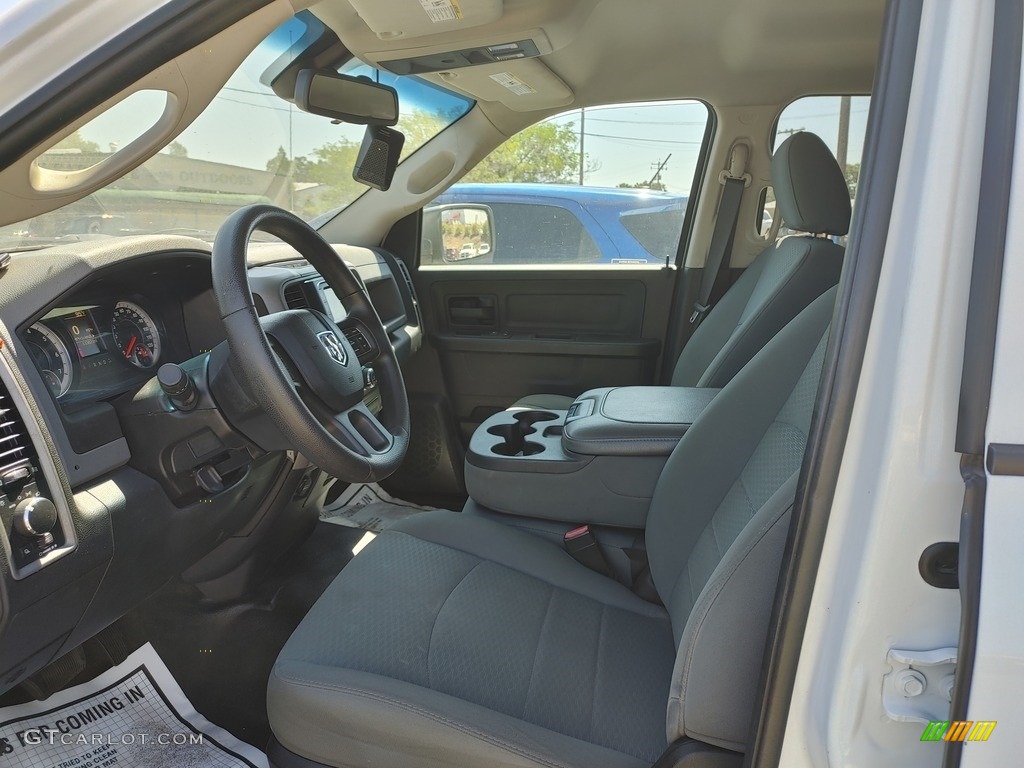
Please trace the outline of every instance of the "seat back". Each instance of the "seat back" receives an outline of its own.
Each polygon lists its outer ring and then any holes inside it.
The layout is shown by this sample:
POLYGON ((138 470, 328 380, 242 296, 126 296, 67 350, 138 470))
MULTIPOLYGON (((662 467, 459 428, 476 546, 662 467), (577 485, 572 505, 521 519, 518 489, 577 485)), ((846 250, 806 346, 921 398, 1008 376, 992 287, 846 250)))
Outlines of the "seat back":
POLYGON ((793 134, 777 150, 772 161, 772 178, 778 211, 789 228, 811 234, 787 237, 765 248, 724 295, 692 335, 677 361, 672 381, 675 386, 721 387, 725 385, 768 341, 813 300, 838 283, 845 249, 819 234, 843 235, 848 232, 852 207, 845 177, 832 153, 818 136, 805 132, 793 134))
POLYGON ((667 713, 668 741, 686 736, 731 749, 745 749, 771 610, 799 469, 804 455, 837 289, 833 288, 812 302, 733 378, 690 428, 671 455, 657 485, 648 517, 646 536, 651 571, 656 588, 671 616, 677 654, 667 713))

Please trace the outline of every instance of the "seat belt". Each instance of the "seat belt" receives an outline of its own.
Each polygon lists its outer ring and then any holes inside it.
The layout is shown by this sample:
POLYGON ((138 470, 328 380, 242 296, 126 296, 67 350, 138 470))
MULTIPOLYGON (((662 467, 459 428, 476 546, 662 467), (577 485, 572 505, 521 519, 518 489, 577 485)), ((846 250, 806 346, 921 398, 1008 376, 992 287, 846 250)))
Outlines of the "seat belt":
POLYGON ((582 525, 565 533, 563 539, 563 544, 567 553, 584 566, 605 576, 613 578, 613 573, 606 558, 597 541, 596 537, 590 529, 589 525, 582 525))
POLYGON ((719 181, 724 185, 714 229, 711 243, 703 271, 697 300, 694 305, 694 310, 689 320, 690 324, 699 324, 710 310, 710 298, 717 278, 733 247, 736 228, 744 188, 750 184, 751 177, 746 171, 749 149, 745 143, 737 143, 731 148, 729 169, 720 173, 719 181))

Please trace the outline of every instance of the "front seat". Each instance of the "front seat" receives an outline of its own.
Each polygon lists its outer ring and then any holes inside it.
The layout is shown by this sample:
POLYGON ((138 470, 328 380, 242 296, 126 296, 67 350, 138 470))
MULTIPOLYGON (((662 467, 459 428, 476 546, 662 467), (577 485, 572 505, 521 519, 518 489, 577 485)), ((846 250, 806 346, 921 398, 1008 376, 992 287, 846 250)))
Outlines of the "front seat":
MULTIPOLYGON (((808 234, 804 236, 788 236, 766 247, 734 283, 694 332, 679 356, 670 384, 687 387, 723 387, 774 335, 821 293, 838 284, 845 249, 823 235, 846 235, 850 225, 851 203, 846 179, 831 151, 817 135, 805 131, 793 134, 776 150, 770 169, 778 208, 787 227, 808 234)), ((511 407, 566 411, 574 398, 555 394, 526 395, 511 407)))
POLYGON ((652 576, 663 606, 647 602, 617 582, 583 567, 557 546, 533 534, 473 515, 442 511, 419 513, 380 535, 344 569, 310 610, 279 655, 268 685, 268 715, 276 739, 270 753, 274 766, 420 767, 495 766, 510 768, 637 768, 651 765, 670 743, 686 738, 740 752, 746 745, 772 603, 836 295, 835 288, 811 304, 752 360, 712 402, 670 455, 652 501, 645 533, 652 576))

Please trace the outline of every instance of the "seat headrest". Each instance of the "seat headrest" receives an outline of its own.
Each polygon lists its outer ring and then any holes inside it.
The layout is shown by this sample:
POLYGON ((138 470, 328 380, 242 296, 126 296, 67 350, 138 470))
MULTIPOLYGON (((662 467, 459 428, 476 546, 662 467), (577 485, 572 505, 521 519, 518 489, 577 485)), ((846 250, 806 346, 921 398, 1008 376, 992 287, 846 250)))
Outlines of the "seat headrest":
POLYGON ((772 160, 771 173, 777 206, 787 227, 805 232, 843 235, 848 234, 851 216, 851 202, 845 176, 834 156, 827 146, 817 135, 807 132, 798 132, 789 137, 776 151, 772 160))

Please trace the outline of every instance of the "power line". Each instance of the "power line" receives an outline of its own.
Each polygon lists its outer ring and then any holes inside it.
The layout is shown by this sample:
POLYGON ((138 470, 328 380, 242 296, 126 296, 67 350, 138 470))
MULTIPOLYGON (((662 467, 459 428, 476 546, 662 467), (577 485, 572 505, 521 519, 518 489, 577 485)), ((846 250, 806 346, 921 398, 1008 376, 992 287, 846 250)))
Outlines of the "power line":
POLYGON ((590 119, 594 122, 615 123, 619 124, 640 125, 688 126, 705 126, 708 120, 692 121, 674 121, 668 120, 664 121, 646 120, 640 120, 591 117, 590 119))
POLYGON ((287 108, 264 104, 256 104, 242 101, 223 96, 217 96, 215 99, 231 103, 254 108, 265 109, 282 112, 291 112, 291 110, 287 108))
MULTIPOLYGON (((703 126, 707 125, 707 120, 693 121, 653 120, 617 118, 607 118, 588 116, 588 121, 632 125, 692 126, 703 126)), ((792 119, 815 119, 836 117, 838 113, 834 111, 833 112, 802 115, 792 119)), ((574 113, 567 113, 541 122, 553 122, 570 116, 574 113)), ((868 108, 851 110, 851 114, 867 114, 868 108)))
MULTIPOLYGON (((601 138, 611 140, 615 140, 635 142, 642 142, 660 144, 665 144, 695 146, 700 146, 703 142, 677 139, 661 139, 645 137, 616 135, 597 133, 587 131, 586 136, 594 138, 601 138)), ((579 131, 573 131, 578 135, 579 131)))
POLYGON ((221 90, 254 95, 264 97, 269 97, 278 98, 276 92, 258 91, 228 86, 224 86, 221 90))

